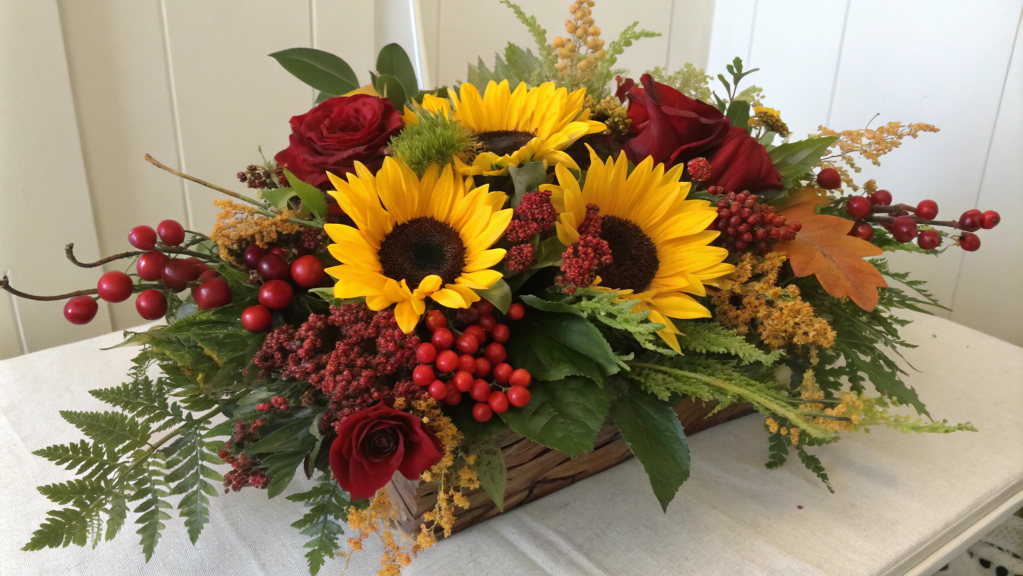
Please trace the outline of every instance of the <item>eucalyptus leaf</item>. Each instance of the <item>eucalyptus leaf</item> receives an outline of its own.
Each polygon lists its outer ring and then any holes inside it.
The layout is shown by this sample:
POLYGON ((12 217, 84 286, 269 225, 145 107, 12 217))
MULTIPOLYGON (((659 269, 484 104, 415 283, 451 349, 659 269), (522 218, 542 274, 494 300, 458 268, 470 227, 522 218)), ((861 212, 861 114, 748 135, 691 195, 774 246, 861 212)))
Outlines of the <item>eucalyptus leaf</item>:
POLYGON ((509 307, 512 299, 512 292, 509 284, 502 279, 488 289, 475 291, 477 294, 495 306, 501 313, 507 313, 509 307))
POLYGON ((406 92, 401 82, 397 77, 390 74, 381 74, 374 78, 374 86, 380 95, 389 99, 397 110, 402 110, 407 99, 406 92))
POLYGON ((383 47, 378 55, 376 68, 379 73, 394 76, 402 85, 405 94, 414 94, 418 92, 419 87, 414 66, 404 49, 398 43, 392 43, 383 47))
POLYGON ((546 169, 543 162, 529 162, 519 166, 513 166, 509 167, 509 171, 514 187, 514 193, 511 203, 511 207, 517 207, 526 193, 539 190, 539 185, 548 184, 546 169))
POLYGON ((742 128, 749 132, 748 122, 750 115, 750 102, 743 100, 733 100, 729 105, 726 112, 726 116, 731 120, 732 126, 742 128))
POLYGON ((311 48, 293 48, 269 54, 275 59, 289 72, 303 82, 316 89, 329 94, 338 95, 352 91, 359 87, 357 78, 351 67, 342 59, 327 52, 311 48))
POLYGON ((315 100, 315 104, 318 104, 335 97, 340 96, 339 94, 333 94, 326 92, 320 91, 315 100))
POLYGON ((517 433, 543 445, 559 450, 574 458, 581 454, 592 450, 597 434, 603 426, 609 407, 607 394, 594 382, 587 378, 574 376, 557 381, 536 382, 530 387, 531 401, 523 408, 511 408, 500 416, 517 433))
POLYGON ((476 444, 478 458, 475 468, 481 487, 491 498, 500 511, 504 512, 504 500, 507 477, 507 468, 503 452, 498 444, 492 440, 476 444))
POLYGON ((304 209, 308 209, 313 215, 319 218, 325 218, 327 214, 327 203, 323 192, 319 189, 302 181, 287 169, 283 169, 293 191, 301 200, 304 209))

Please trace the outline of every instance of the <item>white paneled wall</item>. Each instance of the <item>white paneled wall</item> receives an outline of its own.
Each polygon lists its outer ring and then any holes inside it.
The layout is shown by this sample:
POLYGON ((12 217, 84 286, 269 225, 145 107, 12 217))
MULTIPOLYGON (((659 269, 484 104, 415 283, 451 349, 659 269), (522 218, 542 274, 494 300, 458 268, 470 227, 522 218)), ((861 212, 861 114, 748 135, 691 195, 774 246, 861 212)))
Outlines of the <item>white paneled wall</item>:
MULTIPOLYGON (((239 189, 233 174, 259 159, 258 145, 268 158, 287 144, 289 117, 307 111, 314 95, 265 55, 292 46, 313 46, 343 56, 365 83, 380 46, 398 40, 411 55, 419 38, 425 86, 451 85, 466 76, 466 64, 481 55, 488 66, 509 41, 532 48, 532 38, 498 0, 219 0, 0 0, 0 203, 0 272, 14 270, 11 281, 35 292, 62 292, 93 285, 100 271, 76 269, 63 259, 63 244, 74 241, 83 260, 127 249, 126 233, 133 225, 175 218, 197 231, 207 231, 215 220, 214 193, 154 169, 140 159, 145 153, 202 178, 239 189)), ((598 0, 594 13, 608 41, 634 20, 662 37, 638 41, 619 62, 636 75, 657 65, 674 69, 689 61, 717 74, 735 55, 763 69, 751 77, 798 135, 812 131, 821 123, 838 129, 862 126, 878 111, 878 120, 928 121, 944 129, 938 135, 925 135, 885 158, 883 172, 864 171, 907 202, 933 197, 949 218, 972 206, 999 210, 1007 222, 1023 220, 1023 115, 1023 59, 1019 37, 1020 0, 990 0, 964 11, 961 2, 937 1, 926 4, 872 0, 650 0, 624 1, 598 0)), ((983 235, 982 251, 964 256, 954 251, 942 258, 895 258, 896 264, 932 281, 942 301, 955 304, 954 319, 1022 345, 1023 244, 1005 227, 983 235)), ((140 323, 131 303, 102 307, 98 319, 86 327, 73 327, 62 320, 60 303, 16 302, 0 293, 0 359, 140 323)), ((519 0, 553 36, 561 33, 569 0, 519 0)))

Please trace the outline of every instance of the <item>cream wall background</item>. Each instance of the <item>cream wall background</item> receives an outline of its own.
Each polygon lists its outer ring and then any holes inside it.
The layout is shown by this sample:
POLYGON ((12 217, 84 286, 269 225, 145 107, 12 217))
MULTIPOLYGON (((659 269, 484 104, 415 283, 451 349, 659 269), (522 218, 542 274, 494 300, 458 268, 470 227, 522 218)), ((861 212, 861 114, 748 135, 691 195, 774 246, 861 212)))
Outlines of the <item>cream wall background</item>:
MULTIPOLYGON (((208 231, 214 220, 213 193, 154 169, 140 159, 145 152, 176 168, 239 190, 233 174, 259 158, 257 146, 269 157, 287 144, 289 117, 308 110, 313 92, 288 76, 267 54, 291 46, 314 46, 346 58, 365 82, 379 47, 396 40, 418 54, 424 85, 448 85, 465 76, 466 62, 481 54, 486 62, 509 41, 531 47, 531 39, 509 10, 492 0, 0 0, 0 272, 10 271, 14 285, 35 293, 59 293, 93 285, 99 271, 78 269, 64 260, 63 245, 73 240, 80 260, 125 250, 127 229, 173 217, 193 230, 208 231)), ((767 104, 779 109, 798 136, 823 124, 840 129, 893 120, 930 122, 941 127, 884 158, 883 172, 866 168, 862 179, 878 176, 880 184, 908 203, 933 197, 949 219, 972 207, 1001 211, 1003 226, 982 236, 983 248, 969 255, 954 249, 941 258, 893 256, 895 269, 913 269, 954 312, 944 316, 1023 346, 1023 242, 1015 228, 1023 219, 1023 52, 1020 0, 951 1, 893 2, 882 0, 599 0, 594 14, 608 39, 634 20, 663 36, 637 42, 620 62, 637 74, 657 64, 673 70, 688 61, 717 74, 736 55, 763 69, 749 79, 765 90, 767 104)), ((75 328, 63 320, 60 303, 21 302, 0 293, 0 359, 140 324, 131 302, 106 307, 90 325, 75 328)), ((568 0, 520 0, 554 36, 567 14, 568 0)))

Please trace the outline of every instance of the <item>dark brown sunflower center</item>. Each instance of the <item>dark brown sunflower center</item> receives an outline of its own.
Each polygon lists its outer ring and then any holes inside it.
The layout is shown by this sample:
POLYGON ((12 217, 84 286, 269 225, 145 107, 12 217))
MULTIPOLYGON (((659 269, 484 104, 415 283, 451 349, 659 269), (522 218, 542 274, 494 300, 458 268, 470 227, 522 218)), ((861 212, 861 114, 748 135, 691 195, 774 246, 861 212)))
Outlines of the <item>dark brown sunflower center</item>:
POLYGON ((489 131, 475 134, 475 138, 479 142, 480 150, 493 153, 500 156, 511 154, 527 144, 535 136, 529 132, 517 131, 489 131))
POLYGON ((440 276, 445 284, 453 283, 464 269, 465 248, 458 233, 447 224, 430 217, 419 217, 394 227, 381 243, 379 255, 383 276, 397 280, 406 280, 409 288, 414 290, 425 277, 432 275, 440 276))
POLYGON ((392 455, 397 449, 400 440, 398 431, 393 427, 387 427, 371 432, 364 438, 363 443, 362 450, 366 457, 373 461, 380 461, 392 455))
POLYGON ((642 230, 638 225, 628 220, 613 216, 602 216, 600 237, 608 243, 613 260, 612 264, 599 268, 597 272, 601 279, 601 286, 617 289, 631 289, 637 293, 646 290, 652 282, 659 268, 659 261, 655 244, 642 230))

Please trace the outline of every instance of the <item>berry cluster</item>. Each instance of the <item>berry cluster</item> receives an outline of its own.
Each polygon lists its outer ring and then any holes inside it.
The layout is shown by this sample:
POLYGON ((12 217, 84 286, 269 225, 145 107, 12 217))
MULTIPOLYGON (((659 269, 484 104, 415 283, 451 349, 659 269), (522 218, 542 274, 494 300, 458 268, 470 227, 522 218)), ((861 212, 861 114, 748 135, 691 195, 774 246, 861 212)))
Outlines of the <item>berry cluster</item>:
POLYGON ((283 168, 278 167, 273 171, 250 163, 244 171, 237 173, 238 182, 245 183, 250 189, 275 189, 279 187, 284 188, 290 186, 285 174, 283 168))
POLYGON ((233 436, 218 453, 221 460, 232 466, 232 470, 224 474, 223 484, 226 493, 232 490, 236 492, 249 485, 259 489, 267 488, 270 480, 259 460, 251 457, 244 452, 244 448, 258 441, 259 437, 257 430, 267 422, 264 418, 258 418, 250 425, 245 422, 236 422, 233 436))
POLYGON ((324 265, 313 253, 300 256, 289 262, 290 252, 280 244, 264 248, 252 243, 244 252, 244 260, 246 267, 255 272, 253 279, 257 277, 263 282, 258 291, 258 304, 248 307, 242 312, 241 319, 243 326, 250 331, 260 331, 268 329, 273 324, 272 310, 280 310, 291 304, 295 292, 292 283, 304 289, 318 286, 325 277, 324 265))
POLYGON ((938 206, 935 201, 928 199, 923 200, 916 206, 901 204, 892 205, 892 194, 886 190, 879 190, 867 196, 857 196, 849 198, 846 203, 846 212, 856 220, 849 234, 870 242, 874 235, 873 224, 879 224, 891 233, 897 241, 905 243, 915 240, 919 247, 925 250, 937 249, 941 243, 941 234, 932 227, 940 226, 958 229, 963 231, 957 238, 958 245, 965 251, 976 251, 980 246, 980 238, 972 233, 980 229, 991 229, 1000 223, 1000 216, 996 211, 990 210, 985 212, 975 209, 965 211, 958 220, 948 221, 937 221, 938 206), (920 230, 918 225, 928 226, 924 230, 920 230))
POLYGON ((736 253, 751 251, 763 255, 770 251, 770 244, 794 239, 801 226, 800 222, 786 222, 785 217, 777 214, 775 207, 757 202, 758 197, 747 191, 725 193, 723 187, 711 186, 707 192, 712 196, 725 195, 717 202, 718 216, 708 229, 722 231, 723 246, 731 252, 736 253))
POLYGON ((519 204, 514 210, 514 215, 505 233, 505 239, 515 245, 508 250, 506 261, 509 270, 517 272, 524 272, 532 266, 535 256, 532 241, 534 236, 544 234, 554 226, 557 213, 551 202, 551 191, 536 191, 525 194, 519 204))
POLYGON ((566 293, 573 294, 577 287, 589 287, 595 279, 599 269, 613 264, 613 258, 608 242, 600 237, 603 223, 597 205, 589 204, 585 216, 578 228, 579 238, 578 242, 567 247, 563 255, 563 264, 559 275, 556 280, 557 284, 563 287, 566 293))
POLYGON ((696 182, 704 182, 710 180, 712 173, 712 167, 708 160, 702 156, 689 161, 686 165, 691 181, 696 182))
MULTIPOLYGON (((529 403, 531 374, 523 368, 515 369, 506 362, 507 352, 503 344, 511 337, 507 324, 500 324, 494 316, 495 308, 489 301, 481 300, 468 309, 458 311, 455 321, 465 327, 457 337, 448 326, 448 318, 439 309, 427 312, 426 325, 431 332, 431 340, 418 345, 415 355, 418 364, 412 372, 413 382, 426 390, 432 399, 451 405, 461 404, 464 392, 476 403, 472 410, 473 418, 480 422, 490 421, 494 413, 504 413, 510 406, 523 407, 529 403), (487 338, 493 341, 486 345, 487 338)), ((524 314, 524 307, 517 303, 511 305, 506 316, 510 320, 520 320, 524 314)))

